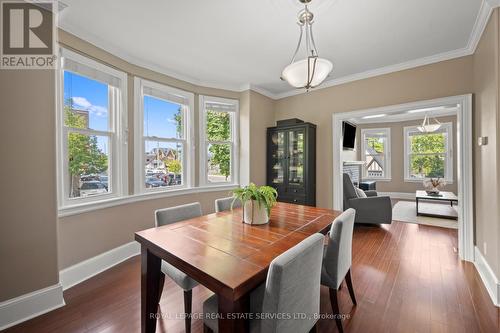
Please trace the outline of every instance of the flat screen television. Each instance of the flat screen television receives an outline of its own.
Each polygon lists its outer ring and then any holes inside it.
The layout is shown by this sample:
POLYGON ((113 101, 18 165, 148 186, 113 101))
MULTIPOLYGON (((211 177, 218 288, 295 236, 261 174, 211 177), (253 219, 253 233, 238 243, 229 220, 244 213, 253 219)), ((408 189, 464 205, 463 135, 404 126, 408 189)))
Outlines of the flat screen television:
POLYGON ((346 150, 354 150, 355 148, 356 130, 356 126, 348 122, 343 121, 343 134, 342 132, 343 139, 343 149, 346 150))

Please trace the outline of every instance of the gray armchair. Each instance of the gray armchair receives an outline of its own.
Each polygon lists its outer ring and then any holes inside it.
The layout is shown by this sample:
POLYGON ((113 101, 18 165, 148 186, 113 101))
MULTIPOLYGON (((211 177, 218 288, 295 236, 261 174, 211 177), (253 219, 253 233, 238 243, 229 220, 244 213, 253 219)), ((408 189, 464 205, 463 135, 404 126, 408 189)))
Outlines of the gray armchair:
POLYGON ((392 221, 392 206, 390 197, 384 196, 379 197, 376 191, 363 191, 354 187, 350 177, 347 173, 343 173, 343 206, 344 210, 351 208, 356 209, 356 214, 355 223, 384 224, 390 224, 392 221))

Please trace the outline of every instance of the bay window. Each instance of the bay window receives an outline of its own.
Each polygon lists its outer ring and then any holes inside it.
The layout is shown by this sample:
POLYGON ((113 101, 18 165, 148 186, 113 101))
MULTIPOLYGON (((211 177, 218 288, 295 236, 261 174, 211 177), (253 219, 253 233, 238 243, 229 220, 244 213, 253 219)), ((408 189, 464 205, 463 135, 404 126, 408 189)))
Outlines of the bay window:
POLYGON ((135 118, 135 147, 134 151, 135 167, 135 193, 158 191, 163 191, 191 187, 193 180, 192 135, 194 94, 143 79, 136 78, 134 83, 136 107, 135 118))
POLYGON ((239 129, 238 125, 239 119, 239 105, 237 100, 228 99, 206 96, 200 96, 200 162, 201 168, 200 181, 202 185, 209 185, 236 184, 238 181, 238 160, 239 156, 238 145, 239 129))
POLYGON ((61 53, 61 67, 59 76, 57 129, 59 206, 63 208, 84 203, 99 201, 122 195, 127 192, 126 131, 127 126, 126 105, 126 74, 70 51, 64 49, 61 53))

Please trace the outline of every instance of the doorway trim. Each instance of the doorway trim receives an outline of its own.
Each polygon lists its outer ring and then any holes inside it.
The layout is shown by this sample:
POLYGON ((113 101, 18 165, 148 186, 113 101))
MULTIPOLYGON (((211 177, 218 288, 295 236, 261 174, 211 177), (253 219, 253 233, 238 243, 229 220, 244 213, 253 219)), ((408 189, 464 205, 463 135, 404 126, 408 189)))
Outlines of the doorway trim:
POLYGON ((384 113, 385 114, 399 113, 409 110, 436 107, 444 105, 457 104, 457 164, 456 168, 458 187, 458 197, 459 201, 458 210, 458 250, 460 259, 473 262, 474 258, 473 193, 473 176, 472 103, 472 94, 466 94, 441 98, 360 110, 332 114, 333 144, 333 207, 337 210, 342 210, 342 195, 343 191, 342 174, 343 167, 341 154, 342 150, 342 122, 351 118, 384 113))

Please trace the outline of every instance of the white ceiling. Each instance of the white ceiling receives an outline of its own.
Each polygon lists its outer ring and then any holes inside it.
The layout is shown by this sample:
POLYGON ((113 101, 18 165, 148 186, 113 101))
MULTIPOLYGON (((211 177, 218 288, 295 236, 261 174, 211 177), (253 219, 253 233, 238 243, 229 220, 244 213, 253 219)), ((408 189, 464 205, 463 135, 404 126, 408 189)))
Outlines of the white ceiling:
MULTIPOLYGON (((299 32, 296 23, 296 14, 302 8, 297 0, 184 0, 180 1, 164 0, 133 1, 129 0, 63 0, 69 6, 61 12, 59 21, 61 28, 129 61, 194 83, 237 90, 248 89, 249 85, 276 97, 286 95, 291 88, 279 79, 282 70, 289 62, 297 42, 299 32)), ((327 80, 337 81, 382 68, 445 54, 453 55, 470 47, 470 41, 476 30, 475 23, 480 11, 482 0, 313 0, 310 8, 315 15, 314 34, 320 56, 327 58, 334 63, 333 74, 327 80)))

